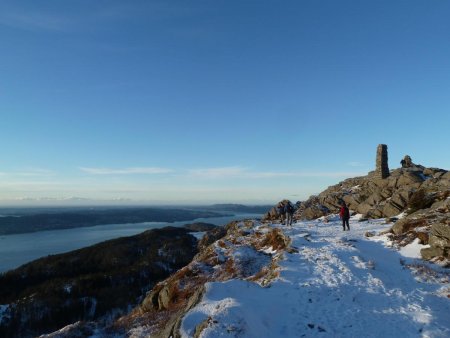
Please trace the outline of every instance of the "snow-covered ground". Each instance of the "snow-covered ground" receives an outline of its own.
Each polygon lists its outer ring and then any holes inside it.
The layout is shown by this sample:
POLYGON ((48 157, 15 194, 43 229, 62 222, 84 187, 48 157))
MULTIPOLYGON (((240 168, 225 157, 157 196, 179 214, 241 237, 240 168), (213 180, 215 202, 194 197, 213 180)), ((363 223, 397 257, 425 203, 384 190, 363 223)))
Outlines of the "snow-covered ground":
POLYGON ((203 300, 186 315, 181 325, 181 332, 184 337, 192 337, 197 326, 202 322, 205 327, 199 337, 414 337, 450 337, 450 283, 448 270, 410 257, 416 257, 421 247, 419 243, 413 243, 401 253, 391 246, 386 236, 364 237, 367 231, 378 233, 389 228, 382 220, 359 222, 357 216, 350 221, 351 230, 344 232, 337 217, 295 224, 290 229, 276 223, 270 227, 282 227, 285 233, 292 238, 292 245, 299 252, 287 253, 280 263, 280 277, 265 288, 254 282, 237 279, 221 282, 208 283, 203 300))

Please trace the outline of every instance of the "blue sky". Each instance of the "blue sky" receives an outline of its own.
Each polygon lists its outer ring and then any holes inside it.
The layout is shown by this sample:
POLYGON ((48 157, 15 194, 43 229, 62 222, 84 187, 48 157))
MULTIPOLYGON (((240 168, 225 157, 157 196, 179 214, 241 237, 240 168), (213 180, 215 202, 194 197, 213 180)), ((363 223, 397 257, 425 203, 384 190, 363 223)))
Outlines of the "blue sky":
POLYGON ((391 169, 399 166, 400 159, 408 153, 416 163, 448 169, 450 165, 448 132, 450 127, 450 1, 257 1, 43 1, 0 1, 0 141, 0 199, 4 205, 39 199, 50 203, 73 196, 103 201, 113 200, 152 203, 213 203, 218 202, 271 203, 283 198, 304 199, 345 178, 365 174, 374 168, 376 147, 380 143, 388 144, 391 169))

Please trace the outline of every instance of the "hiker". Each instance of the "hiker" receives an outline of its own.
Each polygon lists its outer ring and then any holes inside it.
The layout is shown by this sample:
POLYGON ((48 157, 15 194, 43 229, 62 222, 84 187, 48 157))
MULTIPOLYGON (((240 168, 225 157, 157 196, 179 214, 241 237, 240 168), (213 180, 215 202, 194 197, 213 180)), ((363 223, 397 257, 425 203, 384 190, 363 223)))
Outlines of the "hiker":
POLYGON ((340 209, 340 214, 339 214, 342 221, 343 230, 345 231, 346 229, 346 224, 348 232, 350 230, 349 226, 349 222, 350 214, 349 210, 345 203, 346 202, 342 202, 342 205, 340 209))
POLYGON ((288 226, 292 226, 293 215, 294 211, 295 211, 293 206, 290 201, 288 201, 285 206, 284 209, 286 217, 286 225, 288 226))
POLYGON ((285 210, 284 206, 282 202, 280 202, 277 207, 277 211, 280 218, 280 223, 283 224, 284 224, 285 214, 285 210))

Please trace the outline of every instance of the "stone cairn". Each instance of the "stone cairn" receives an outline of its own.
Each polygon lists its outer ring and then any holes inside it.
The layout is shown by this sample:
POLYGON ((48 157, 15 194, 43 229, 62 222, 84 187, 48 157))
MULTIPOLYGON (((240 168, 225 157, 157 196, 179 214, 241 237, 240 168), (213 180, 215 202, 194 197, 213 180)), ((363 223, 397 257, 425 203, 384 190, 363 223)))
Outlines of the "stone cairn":
POLYGON ((383 179, 389 177, 388 156, 387 149, 387 145, 383 144, 379 144, 377 148, 376 167, 375 175, 380 178, 383 179))
POLYGON ((401 161, 402 168, 409 168, 414 166, 414 165, 410 156, 408 155, 406 155, 401 161))

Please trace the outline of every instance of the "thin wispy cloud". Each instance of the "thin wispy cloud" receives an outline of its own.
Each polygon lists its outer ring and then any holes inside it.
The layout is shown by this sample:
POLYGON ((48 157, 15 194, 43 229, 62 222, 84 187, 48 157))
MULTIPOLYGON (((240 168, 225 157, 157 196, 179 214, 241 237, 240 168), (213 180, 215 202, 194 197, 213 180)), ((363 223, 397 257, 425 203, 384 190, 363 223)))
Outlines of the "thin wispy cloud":
POLYGON ((36 8, 35 6, 19 5, 12 2, 8 4, 0 4, 0 25, 12 28, 31 31, 60 31, 64 32, 71 31, 84 30, 88 27, 112 23, 133 21, 140 20, 150 20, 154 21, 169 20, 176 18, 180 18, 192 15, 196 10, 188 6, 177 6, 163 2, 158 3, 144 2, 140 4, 130 4, 126 3, 114 4, 99 4, 93 3, 87 7, 80 6, 82 12, 72 11, 67 11, 64 5, 59 5, 55 6, 50 10, 43 8, 36 8))
POLYGON ((24 170, 19 172, 14 173, 15 175, 20 176, 30 176, 34 177, 39 176, 47 177, 48 176, 52 176, 56 174, 53 170, 44 169, 40 168, 28 168, 24 170))
POLYGON ((13 28, 17 28, 27 30, 36 30, 59 31, 65 30, 72 24, 72 20, 66 17, 58 16, 43 12, 31 11, 20 11, 16 9, 5 8, 3 7, 0 14, 0 25, 2 25, 13 28))
POLYGON ((239 177, 245 175, 247 171, 246 169, 238 166, 234 166, 230 167, 209 168, 199 169, 193 169, 189 170, 189 176, 201 178, 209 178, 213 179, 220 178, 226 178, 239 177))
POLYGON ((213 179, 241 178, 254 179, 264 179, 290 177, 337 177, 335 178, 344 177, 350 177, 354 176, 365 175, 365 173, 359 172, 288 172, 266 171, 253 171, 247 168, 238 166, 229 167, 209 168, 189 170, 189 176, 194 178, 213 179))
POLYGON ((7 176, 11 178, 24 177, 45 177, 52 176, 56 174, 54 171, 46 169, 38 168, 27 168, 23 169, 20 169, 16 171, 13 171, 5 172, 6 171, 0 172, 1 177, 2 176, 7 176))
POLYGON ((84 167, 80 167, 79 169, 84 172, 89 174, 98 175, 122 175, 145 174, 159 174, 170 173, 174 171, 168 168, 152 167, 133 167, 120 169, 108 168, 84 167))

